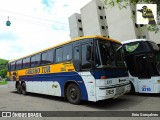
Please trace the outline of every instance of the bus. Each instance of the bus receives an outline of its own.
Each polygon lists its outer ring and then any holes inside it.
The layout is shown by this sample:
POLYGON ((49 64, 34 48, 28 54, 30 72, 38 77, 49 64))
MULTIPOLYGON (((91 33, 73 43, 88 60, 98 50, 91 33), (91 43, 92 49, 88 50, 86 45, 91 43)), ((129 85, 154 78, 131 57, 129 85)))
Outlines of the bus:
POLYGON ((67 99, 70 103, 75 104, 79 104, 81 100, 92 101, 96 102, 96 101, 119 97, 130 91, 131 85, 130 87, 128 72, 124 63, 123 57, 123 53, 121 50, 117 51, 117 49, 122 45, 119 41, 104 37, 100 36, 83 36, 52 47, 41 51, 9 62, 8 67, 9 88, 13 88, 15 90, 20 94, 24 94, 24 95, 28 92, 37 93, 55 96, 63 97, 67 99))
POLYGON ((129 74, 131 82, 131 92, 144 93, 160 93, 160 50, 158 46, 155 42, 147 40, 148 39, 136 39, 132 40, 128 40, 123 42, 122 41, 123 45, 124 54, 126 65, 129 71, 129 74))

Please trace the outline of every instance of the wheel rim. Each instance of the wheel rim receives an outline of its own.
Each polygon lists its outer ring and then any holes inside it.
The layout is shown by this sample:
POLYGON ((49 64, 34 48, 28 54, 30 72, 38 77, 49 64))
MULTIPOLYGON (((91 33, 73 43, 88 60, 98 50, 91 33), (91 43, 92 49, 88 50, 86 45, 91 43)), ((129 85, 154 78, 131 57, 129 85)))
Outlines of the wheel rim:
POLYGON ((77 97, 77 92, 75 88, 71 88, 69 91, 69 95, 71 99, 76 99, 77 97))
POLYGON ((22 85, 22 90, 23 94, 25 91, 25 87, 26 86, 22 85))
POLYGON ((21 92, 20 87, 20 85, 18 85, 17 90, 19 94, 21 92))

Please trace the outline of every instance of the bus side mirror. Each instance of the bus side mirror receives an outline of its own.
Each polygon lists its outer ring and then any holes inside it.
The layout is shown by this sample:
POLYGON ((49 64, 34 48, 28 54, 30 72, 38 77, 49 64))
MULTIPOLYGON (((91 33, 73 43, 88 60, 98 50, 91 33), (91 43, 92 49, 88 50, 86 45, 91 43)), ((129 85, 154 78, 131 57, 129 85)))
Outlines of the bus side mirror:
POLYGON ((86 60, 90 62, 91 60, 91 46, 89 44, 86 48, 86 60))

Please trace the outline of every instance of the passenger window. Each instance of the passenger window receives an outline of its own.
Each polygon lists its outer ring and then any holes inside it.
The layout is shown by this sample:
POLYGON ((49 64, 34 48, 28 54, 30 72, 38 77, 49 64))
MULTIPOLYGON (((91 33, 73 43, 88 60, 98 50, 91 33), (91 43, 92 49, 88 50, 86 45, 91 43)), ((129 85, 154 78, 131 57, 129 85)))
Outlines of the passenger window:
POLYGON ((63 61, 71 60, 72 58, 72 45, 65 45, 63 48, 63 61))
POLYGON ((36 57, 34 56, 32 56, 31 59, 31 67, 34 67, 35 65, 35 61, 36 57))
POLYGON ((23 68, 29 68, 30 66, 30 57, 23 59, 23 68))
POLYGON ((42 53, 42 59, 41 64, 46 64, 53 63, 53 50, 49 50, 49 51, 42 53))
POLYGON ((61 62, 62 60, 62 48, 57 48, 56 51, 56 62, 61 62))
POLYGON ((79 48, 77 45, 74 49, 74 60, 79 60, 80 59, 79 56, 80 53, 79 48))
POLYGON ((53 50, 54 49, 50 50, 46 53, 48 53, 48 63, 53 63, 53 50))
POLYGON ((12 62, 11 65, 11 70, 15 70, 15 62, 12 62))
POLYGON ((41 54, 37 54, 36 56, 35 54, 35 66, 39 66, 40 64, 41 54))
POLYGON ((16 68, 17 70, 22 68, 22 60, 18 60, 16 63, 16 68))
POLYGON ((47 64, 48 63, 47 58, 47 52, 43 52, 45 53, 42 53, 42 57, 41 64, 47 64))
POLYGON ((74 47, 73 56, 73 61, 76 71, 79 71, 80 69, 80 51, 79 46, 75 46, 77 47, 74 47))
POLYGON ((82 47, 82 64, 81 62, 82 66, 82 69, 87 69, 91 68, 91 59, 92 55, 91 50, 91 45, 89 44, 83 44, 82 47))

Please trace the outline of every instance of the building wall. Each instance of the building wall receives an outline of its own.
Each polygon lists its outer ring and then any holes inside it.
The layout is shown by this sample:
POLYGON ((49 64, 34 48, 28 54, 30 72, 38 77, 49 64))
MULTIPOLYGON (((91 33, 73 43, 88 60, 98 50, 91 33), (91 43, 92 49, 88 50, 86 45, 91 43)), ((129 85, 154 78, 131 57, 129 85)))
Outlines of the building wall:
POLYGON ((83 33, 83 29, 81 15, 77 13, 73 14, 73 15, 69 17, 69 23, 70 31, 70 35, 71 39, 76 38, 74 37, 79 37, 85 35, 83 33))
POLYGON ((156 43, 160 43, 160 32, 156 34, 153 32, 149 32, 147 28, 147 26, 141 25, 137 25, 136 22, 136 7, 132 5, 133 6, 129 6, 125 9, 121 9, 121 10, 116 6, 112 8, 104 8, 104 5, 102 1, 98 0, 93 0, 87 4, 83 7, 81 9, 81 14, 76 13, 69 17, 69 22, 71 38, 79 37, 85 35, 83 36, 94 35, 99 35, 112 38, 117 40, 122 41, 139 38, 143 38, 155 41, 156 43), (81 19, 82 20, 80 24, 77 19, 81 19), (82 30, 78 29, 81 28, 82 28, 82 30))
POLYGON ((136 34, 135 30, 136 30, 134 23, 131 17, 132 15, 131 8, 129 7, 127 7, 127 9, 118 10, 120 9, 117 7, 113 7, 115 8, 107 8, 106 11, 107 20, 108 26, 109 36, 112 38, 122 41, 131 39, 135 39, 137 35, 136 34))
POLYGON ((106 30, 106 27, 105 26, 107 25, 105 20, 104 19, 106 17, 104 17, 105 15, 104 8, 102 2, 98 0, 93 0, 90 2, 82 8, 81 9, 81 13, 83 28, 84 35, 97 35, 108 36, 108 34, 106 30), (101 18, 100 20, 100 16, 104 18, 102 20, 101 18), (104 26, 104 29, 102 29, 102 26, 104 26))

